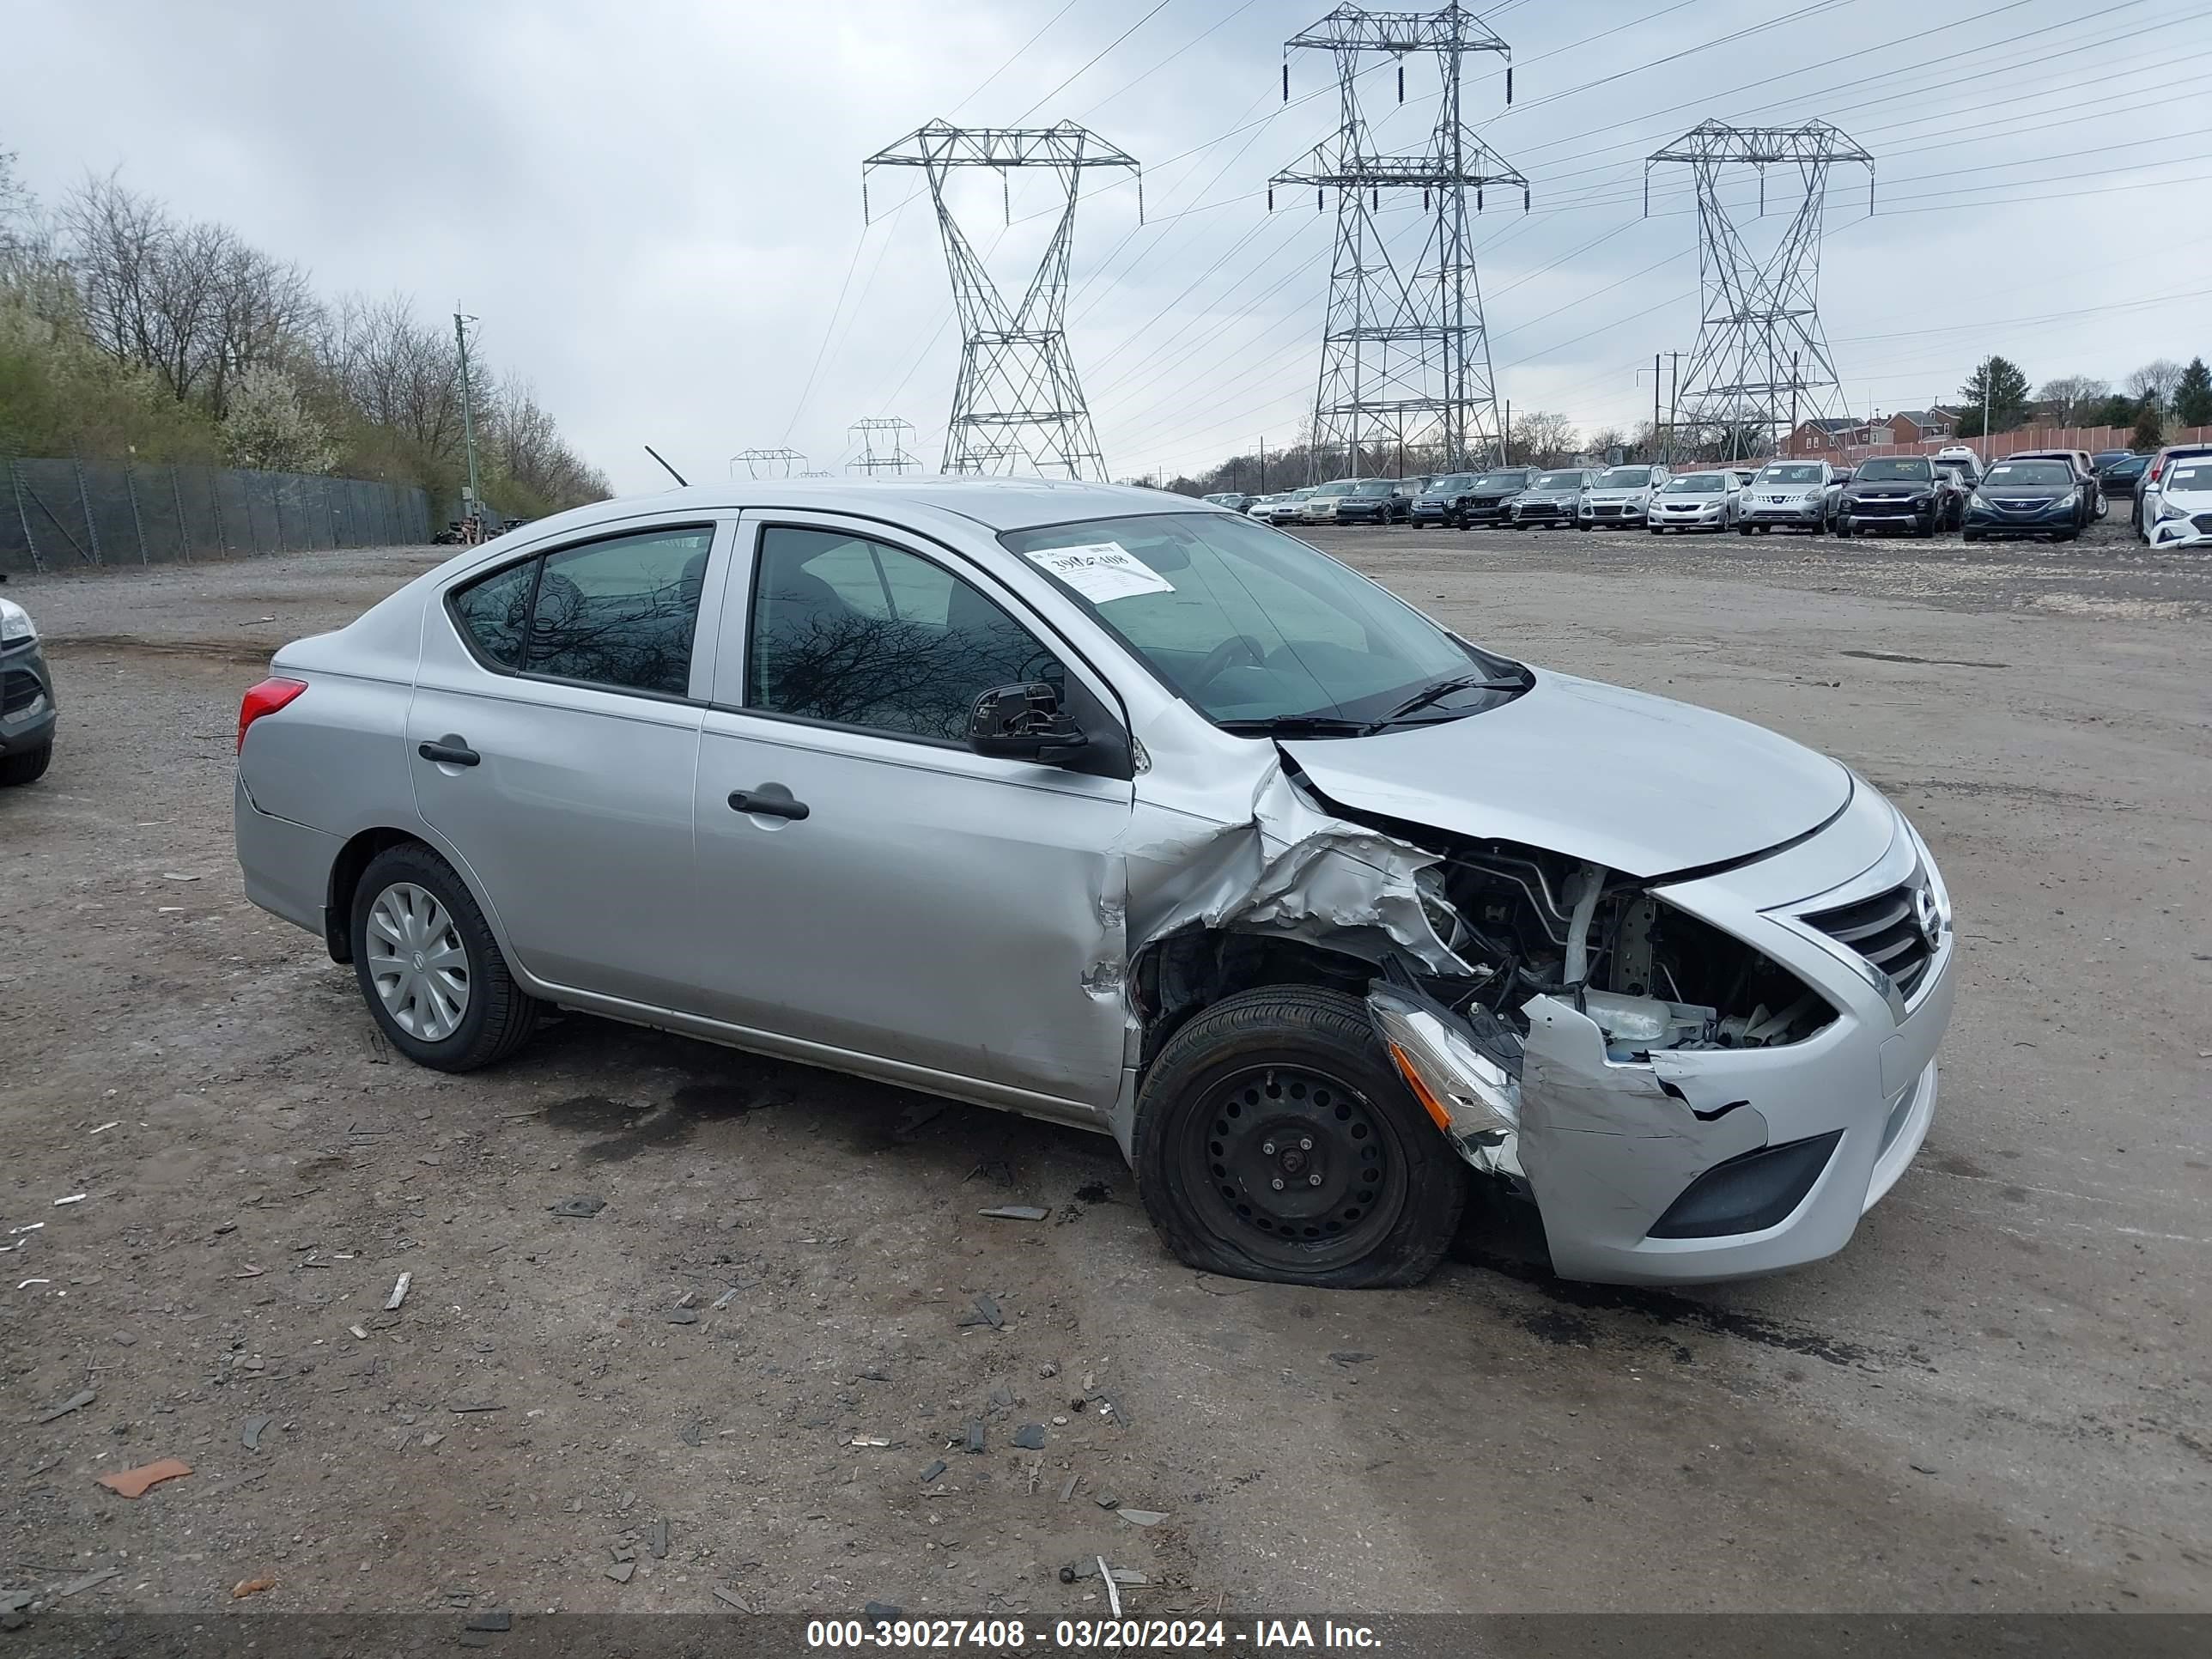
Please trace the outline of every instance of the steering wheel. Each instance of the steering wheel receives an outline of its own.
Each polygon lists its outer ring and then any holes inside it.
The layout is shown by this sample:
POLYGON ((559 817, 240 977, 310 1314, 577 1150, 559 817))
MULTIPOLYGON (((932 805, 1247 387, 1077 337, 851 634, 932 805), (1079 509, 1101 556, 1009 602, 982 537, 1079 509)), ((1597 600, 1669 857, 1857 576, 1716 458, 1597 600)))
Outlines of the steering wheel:
POLYGON ((1250 635, 1237 635, 1224 640, 1210 652, 1195 671, 1191 689, 1195 691, 1206 688, 1241 656, 1254 666, 1263 665, 1265 659, 1265 647, 1250 635))

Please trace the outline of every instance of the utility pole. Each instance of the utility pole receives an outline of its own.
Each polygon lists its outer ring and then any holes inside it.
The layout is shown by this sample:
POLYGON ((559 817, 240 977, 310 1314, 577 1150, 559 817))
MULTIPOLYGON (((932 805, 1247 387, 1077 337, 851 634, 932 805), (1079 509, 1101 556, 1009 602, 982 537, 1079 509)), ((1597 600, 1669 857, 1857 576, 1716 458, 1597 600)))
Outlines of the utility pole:
POLYGON ((867 216, 866 179, 877 167, 909 167, 923 170, 936 212, 962 332, 962 358, 946 429, 943 470, 950 474, 1030 470, 1042 474, 1106 481, 1107 471, 1065 332, 1070 258, 1081 173, 1086 169, 1125 169, 1138 177, 1139 220, 1142 222, 1142 182, 1137 161, 1071 120, 1044 129, 959 129, 941 119, 927 124, 863 161, 864 221, 867 216), (1049 168, 1064 196, 1056 227, 1018 306, 1008 304, 957 222, 945 193, 951 173, 960 167, 991 168, 1005 181, 1012 167, 1049 168))
POLYGON ((1259 470, 1258 493, 1264 495, 1267 492, 1266 467, 1266 441, 1263 433, 1259 439, 1258 466, 1259 470))
POLYGON ((1692 167, 1698 207, 1702 319, 1682 401, 1697 425, 1725 422, 1731 433, 1727 459, 1737 459, 1747 428, 1764 426, 1771 450, 1787 393, 1791 407, 1806 393, 1815 417, 1836 409, 1838 382, 1818 311, 1817 288, 1826 176, 1836 163, 1866 166, 1871 211, 1874 157, 1833 125, 1816 121, 1790 128, 1745 128, 1709 120, 1646 159, 1645 210, 1648 215, 1650 167, 1660 162, 1684 162, 1692 167), (1744 165, 1758 169, 1763 214, 1766 168, 1778 164, 1796 167, 1805 193, 1772 252, 1754 256, 1719 191, 1725 170, 1744 165), (1787 384, 1779 378, 1785 351, 1792 365, 1787 384))
POLYGON ((1670 450, 1662 443, 1660 416, 1662 385, 1660 366, 1662 354, 1655 352, 1653 369, 1654 378, 1654 412, 1652 426, 1654 447, 1659 450, 1663 461, 1669 457, 1670 450))
POLYGON ((458 345, 468 482, 468 512, 463 516, 482 518, 482 506, 477 447, 473 428, 473 403, 466 323, 477 319, 463 316, 458 307, 453 317, 458 345))
POLYGON ((1669 353, 1669 405, 1668 426, 1668 440, 1665 450, 1665 459, 1670 465, 1674 458, 1672 449, 1677 435, 1679 418, 1680 370, 1680 351, 1669 353))
POLYGON ((1469 228, 1488 185, 1517 188, 1529 207, 1528 181, 1481 141, 1462 118, 1462 64, 1470 53, 1495 52, 1506 60, 1505 101, 1511 102, 1510 47, 1470 11, 1455 0, 1431 12, 1383 12, 1346 3, 1288 40, 1282 79, 1289 101, 1288 48, 1324 51, 1333 60, 1339 95, 1339 128, 1301 163, 1270 179, 1269 208, 1277 186, 1310 186, 1322 211, 1335 190, 1336 229, 1315 410, 1313 453, 1324 455, 1341 447, 1352 477, 1363 475, 1368 454, 1388 456, 1392 447, 1433 449, 1447 471, 1468 469, 1474 454, 1503 453, 1496 437, 1498 405, 1469 228), (1398 101, 1404 102, 1406 58, 1432 53, 1442 84, 1436 122, 1419 149, 1395 155, 1377 151, 1361 104, 1358 81, 1376 58, 1395 58, 1398 101), (1407 270, 1400 270, 1387 244, 1382 191, 1420 194, 1422 209, 1434 218, 1407 270))
POLYGON ((1502 468, 1510 466, 1510 437, 1511 424, 1511 400, 1506 399, 1504 405, 1504 417, 1499 432, 1499 446, 1500 465, 1502 468))
POLYGON ((847 471, 869 476, 887 473, 896 476, 921 469, 922 462, 909 452, 907 442, 915 435, 913 426, 902 419, 888 416, 865 418, 848 426, 848 437, 861 449, 860 457, 848 464, 847 471))

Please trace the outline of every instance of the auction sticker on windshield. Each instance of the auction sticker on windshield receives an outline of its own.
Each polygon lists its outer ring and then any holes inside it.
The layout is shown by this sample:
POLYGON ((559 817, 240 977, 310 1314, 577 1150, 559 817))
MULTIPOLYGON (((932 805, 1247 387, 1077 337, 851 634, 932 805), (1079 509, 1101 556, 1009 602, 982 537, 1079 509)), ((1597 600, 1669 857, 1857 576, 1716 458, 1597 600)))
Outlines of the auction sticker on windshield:
POLYGON ((1096 605, 1149 593, 1174 592, 1173 586, 1115 542, 1032 550, 1026 556, 1096 605))

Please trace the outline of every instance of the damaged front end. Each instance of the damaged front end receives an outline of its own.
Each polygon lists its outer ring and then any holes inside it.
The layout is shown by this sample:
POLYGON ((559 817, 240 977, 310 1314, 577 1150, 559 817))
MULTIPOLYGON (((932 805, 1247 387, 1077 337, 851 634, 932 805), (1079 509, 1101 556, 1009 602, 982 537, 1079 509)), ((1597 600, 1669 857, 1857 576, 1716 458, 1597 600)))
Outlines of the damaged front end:
MULTIPOLYGON (((1652 892, 1650 884, 1530 848, 1487 843, 1449 854, 1446 884, 1459 925, 1445 935, 1469 973, 1438 976, 1402 962, 1371 986, 1367 1008, 1408 1087, 1472 1167, 1536 1205, 1557 1271, 1571 1278, 1668 1282, 1741 1276, 1831 1254, 1850 1236, 1878 1154, 1916 1147, 1895 1143, 1908 1123, 1923 1133, 1935 1088, 1932 1061, 1888 1101, 1881 1042, 1793 969, 1652 892), (1784 1237, 1832 1170, 1839 1189, 1802 1237, 1784 1237), (1851 1125, 1867 1129, 1847 1156, 1842 1149, 1851 1125)), ((1948 1005, 1929 1017, 1937 1031, 1948 1005)))
POLYGON ((1871 792, 1832 848, 1805 844, 1717 869, 1643 878, 1520 843, 1474 840, 1343 808, 1321 796, 1291 762, 1259 789, 1251 822, 1204 848, 1160 849, 1158 883, 1140 880, 1147 854, 1132 848, 1133 1066, 1142 1069, 1183 1011, 1241 985, 1304 980, 1358 994, 1407 1088, 1468 1166, 1536 1207, 1555 1270, 1566 1277, 1621 1282, 1689 1282, 1765 1273, 1833 1253, 1917 1147, 1934 1103, 1933 1048, 1948 1013, 1948 949, 1930 945, 1929 975, 1911 1009, 1826 909, 1747 901, 1777 880, 1813 879, 1793 892, 1842 896, 1932 868, 1911 829, 1871 792))

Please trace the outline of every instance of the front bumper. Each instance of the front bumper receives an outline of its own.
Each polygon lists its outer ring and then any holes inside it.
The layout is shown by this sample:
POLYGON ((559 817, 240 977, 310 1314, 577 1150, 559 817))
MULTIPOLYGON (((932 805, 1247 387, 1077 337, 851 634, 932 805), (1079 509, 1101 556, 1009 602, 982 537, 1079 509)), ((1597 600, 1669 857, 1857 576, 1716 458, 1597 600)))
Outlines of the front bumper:
POLYGON ((52 740, 58 716, 52 676, 40 641, 35 639, 0 650, 0 756, 38 749, 52 740))
POLYGON ((1855 528, 1911 530, 1924 523, 1931 523, 1936 509, 1932 501, 1915 504, 1908 499, 1846 501, 1839 507, 1839 517, 1855 528))
POLYGON ((1677 510, 1662 505, 1652 510, 1647 520, 1650 528, 1660 529, 1703 530, 1718 532, 1729 527, 1725 508, 1716 507, 1677 510))
POLYGON ((1997 537, 2042 537, 2074 532, 2079 528, 2075 507, 2070 500, 2021 509, 1970 501, 1962 521, 1964 529, 1980 535, 1997 537))
POLYGON ((2183 518, 2162 518, 2153 521, 2148 539, 2151 546, 2165 548, 2212 544, 2212 511, 2183 518))
POLYGON ((1528 526, 1572 523, 1577 504, 1571 499, 1518 499, 1508 504, 1504 516, 1508 523, 1528 526))
POLYGON ((1741 869, 1654 893, 1753 945, 1826 998, 1837 1017, 1802 1042, 1775 1048, 1654 1050, 1641 1060, 1613 1060, 1597 1024, 1563 998, 1532 998, 1518 1078, 1509 1098, 1496 1073, 1468 1060, 1435 1091, 1453 1103, 1453 1130, 1470 1164, 1523 1179, 1540 1215, 1554 1271, 1569 1279, 1615 1283, 1688 1285, 1760 1275, 1822 1259, 1844 1248, 1863 1215, 1899 1178, 1927 1136, 1937 1094, 1936 1048, 1951 1015, 1956 978, 1955 929, 1944 926, 1908 998, 1869 961, 1804 919, 1909 889, 1931 865, 1903 818, 1863 784, 1843 816, 1809 841, 1741 869), (1693 1224, 1698 1200, 1750 1170, 1794 1164, 1796 1179, 1743 1231, 1693 1224), (1872 865, 1838 883, 1837 866, 1860 863, 1878 849, 1872 865))
POLYGON ((1458 514, 1462 523, 1468 526, 1500 523, 1504 520, 1508 497, 1473 497, 1463 500, 1459 505, 1458 514))
POLYGON ((1818 499, 1808 501, 1800 499, 1784 502, 1774 502, 1759 500, 1747 500, 1741 511, 1741 522, 1748 524, 1816 528, 1823 524, 1825 518, 1825 501, 1818 499))
POLYGON ((1644 526, 1647 520, 1647 510, 1644 505, 1633 502, 1596 504, 1585 503, 1579 511, 1578 522, 1590 527, 1616 527, 1625 526, 1644 526))

